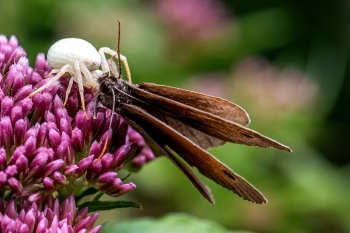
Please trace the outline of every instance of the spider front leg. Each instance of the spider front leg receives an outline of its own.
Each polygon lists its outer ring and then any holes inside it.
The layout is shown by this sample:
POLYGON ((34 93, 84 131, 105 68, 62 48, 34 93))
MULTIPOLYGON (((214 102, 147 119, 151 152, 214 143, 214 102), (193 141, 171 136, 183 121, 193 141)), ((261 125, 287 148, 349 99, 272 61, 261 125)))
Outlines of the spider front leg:
POLYGON ((67 64, 68 65, 64 65, 55 76, 51 78, 51 80, 41 87, 32 92, 28 97, 31 97, 40 92, 46 88, 50 87, 53 83, 60 79, 66 72, 71 73, 69 72, 71 65, 67 64))
MULTIPOLYGON (((110 71, 107 60, 105 54, 108 54, 114 57, 118 58, 118 53, 115 51, 107 47, 103 47, 99 49, 99 53, 101 57, 101 65, 102 69, 104 72, 108 72, 110 71)), ((127 76, 129 83, 131 83, 131 75, 129 67, 127 61, 126 57, 120 54, 120 60, 123 62, 127 76)))
POLYGON ((84 76, 85 79, 83 79, 83 86, 88 87, 86 88, 91 88, 96 89, 98 85, 98 84, 96 80, 98 80, 94 77, 93 73, 97 73, 101 75, 104 73, 100 70, 90 71, 83 62, 79 62, 80 67, 81 71, 84 76))
POLYGON ((57 74, 60 70, 61 69, 52 69, 49 74, 48 73, 45 77, 44 75, 44 78, 48 78, 49 77, 53 74, 57 74))

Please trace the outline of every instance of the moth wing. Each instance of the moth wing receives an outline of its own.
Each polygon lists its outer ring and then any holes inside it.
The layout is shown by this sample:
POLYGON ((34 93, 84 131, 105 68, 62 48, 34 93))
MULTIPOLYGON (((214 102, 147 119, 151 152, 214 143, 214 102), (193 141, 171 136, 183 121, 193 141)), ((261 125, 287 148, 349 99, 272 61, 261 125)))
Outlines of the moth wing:
POLYGON ((232 121, 244 126, 247 126, 250 122, 249 115, 244 109, 237 105, 227 100, 221 98, 208 95, 196 92, 178 88, 162 85, 151 83, 142 83, 138 85, 139 88, 149 92, 181 103, 201 110, 207 112, 225 119, 229 121, 232 121))
POLYGON ((199 146, 204 149, 207 149, 222 145, 226 143, 226 141, 218 139, 218 138, 208 135, 184 123, 179 120, 168 115, 164 114, 164 122, 181 134, 186 137, 199 146))
MULTIPOLYGON (((131 87, 133 96, 137 98, 132 102, 136 105, 140 106, 148 111, 151 111, 156 108, 166 114, 191 127, 219 140, 252 146, 257 146, 265 148, 269 148, 271 147, 282 150, 291 151, 290 148, 253 130, 247 128, 237 123, 194 107, 163 97, 141 89, 134 85, 127 84, 131 87)), ((202 148, 207 148, 207 146, 199 144, 202 148)))
POLYGON ((204 149, 208 149, 214 147, 225 144, 227 142, 214 137, 206 134, 178 120, 171 116, 164 113, 164 112, 160 111, 157 109, 150 107, 146 105, 142 105, 141 107, 153 116, 162 121, 169 126, 184 136, 191 140, 191 141, 199 146, 204 149))
POLYGON ((173 150, 178 154, 190 165, 196 167, 200 173, 224 187, 232 191, 242 197, 243 199, 248 200, 254 203, 266 203, 267 201, 261 192, 259 191, 252 185, 242 177, 232 171, 231 169, 207 152, 166 124, 153 116, 139 107, 127 104, 122 104, 121 113, 124 117, 136 123, 141 128, 155 141, 162 145, 167 146, 173 150))
POLYGON ((140 133, 146 141, 148 145, 152 146, 152 150, 160 152, 162 155, 165 154, 180 170, 190 181, 201 194, 207 200, 214 205, 215 201, 213 195, 212 195, 209 187, 201 181, 195 173, 184 163, 176 157, 168 147, 161 142, 157 140, 159 142, 157 142, 152 138, 136 123, 132 120, 127 117, 124 117, 128 124, 140 133))

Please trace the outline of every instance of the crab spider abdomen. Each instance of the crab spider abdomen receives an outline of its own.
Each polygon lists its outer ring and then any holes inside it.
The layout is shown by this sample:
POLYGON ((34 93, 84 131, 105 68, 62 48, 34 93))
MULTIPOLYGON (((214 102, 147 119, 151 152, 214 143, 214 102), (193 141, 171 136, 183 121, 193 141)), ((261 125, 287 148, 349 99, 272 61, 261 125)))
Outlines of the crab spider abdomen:
POLYGON ((62 39, 53 44, 50 48, 47 55, 47 59, 49 66, 53 69, 61 69, 64 65, 68 64, 73 65, 76 60, 85 64, 86 67, 91 71, 96 70, 100 67, 101 63, 101 58, 98 52, 93 45, 86 41, 81 39, 75 38, 65 38, 67 39, 62 39))

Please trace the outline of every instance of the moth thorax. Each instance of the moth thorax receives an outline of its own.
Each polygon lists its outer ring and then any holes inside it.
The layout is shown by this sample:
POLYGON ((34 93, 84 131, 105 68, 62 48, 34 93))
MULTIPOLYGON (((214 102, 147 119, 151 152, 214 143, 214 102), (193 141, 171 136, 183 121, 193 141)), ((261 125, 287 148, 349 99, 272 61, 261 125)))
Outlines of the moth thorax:
POLYGON ((132 99, 130 95, 131 93, 130 88, 126 85, 123 83, 117 83, 121 85, 116 85, 115 88, 115 102, 116 100, 117 104, 126 103, 131 103, 132 99))
POLYGON ((110 76, 110 77, 103 79, 100 83, 100 92, 101 90, 100 100, 103 105, 111 109, 115 106, 115 110, 119 109, 120 104, 125 103, 130 103, 132 99, 130 96, 131 95, 131 91, 127 84, 126 84, 124 80, 110 76))

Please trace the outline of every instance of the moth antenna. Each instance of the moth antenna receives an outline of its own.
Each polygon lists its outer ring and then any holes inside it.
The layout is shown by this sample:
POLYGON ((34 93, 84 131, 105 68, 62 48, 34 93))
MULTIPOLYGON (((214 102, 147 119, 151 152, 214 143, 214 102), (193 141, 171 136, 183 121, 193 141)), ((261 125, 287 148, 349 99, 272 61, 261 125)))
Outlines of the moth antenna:
POLYGON ((99 102, 100 96, 102 94, 98 94, 96 97, 94 105, 93 114, 93 119, 97 119, 97 107, 99 102))
MULTIPOLYGON (((110 130, 112 125, 113 117, 115 113, 114 111, 115 109, 115 93, 113 89, 111 88, 109 89, 112 91, 113 99, 114 100, 113 103, 112 108, 111 119, 109 124, 109 128, 108 131, 110 130)), ((104 144, 104 146, 99 156, 95 162, 93 163, 96 163, 101 160, 102 157, 105 152, 106 152, 107 148, 108 141, 109 139, 107 134, 106 140, 104 144)))
POLYGON ((113 101, 114 99, 112 106, 112 113, 110 122, 109 127, 109 131, 111 128, 112 124, 113 116, 115 113, 115 101, 116 103, 115 98, 115 93, 113 89, 114 88, 110 88, 111 92, 112 90, 113 101))
MULTIPOLYGON (((121 32, 120 27, 120 20, 118 20, 118 37, 117 46, 118 62, 118 67, 119 71, 118 69, 119 74, 118 78, 122 77, 121 76, 121 67, 120 52, 120 33, 121 35, 120 30, 121 32)), ((129 83, 131 83, 131 80, 129 80, 129 83)))

